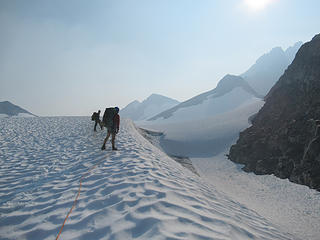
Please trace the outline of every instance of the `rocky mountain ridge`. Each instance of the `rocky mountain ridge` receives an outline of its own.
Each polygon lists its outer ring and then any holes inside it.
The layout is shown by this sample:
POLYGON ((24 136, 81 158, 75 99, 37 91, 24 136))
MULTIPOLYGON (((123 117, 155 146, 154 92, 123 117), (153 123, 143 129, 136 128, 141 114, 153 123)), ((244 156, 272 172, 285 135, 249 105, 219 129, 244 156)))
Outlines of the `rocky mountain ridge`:
POLYGON ((302 45, 302 42, 297 42, 292 46, 284 50, 280 47, 275 47, 269 52, 265 54, 258 58, 254 65, 253 65, 244 73, 240 75, 242 77, 248 82, 251 87, 255 89, 258 93, 264 96, 268 93, 271 88, 278 80, 283 74, 286 69, 292 62, 298 50, 302 45))
MULTIPOLYGON (((288 66, 292 61, 302 42, 298 42, 284 51, 281 47, 276 47, 267 53, 258 58, 254 65, 253 65, 244 73, 238 76, 227 74, 217 84, 216 88, 198 95, 187 100, 172 108, 158 114, 147 120, 149 121, 162 120, 170 120, 173 115, 177 114, 177 111, 188 111, 185 109, 198 106, 210 98, 215 99, 223 105, 219 98, 226 94, 224 101, 232 101, 227 97, 233 97, 235 101, 241 102, 244 98, 240 98, 235 94, 226 95, 236 88, 240 88, 252 96, 259 98, 263 98, 283 73, 288 66)), ((209 116, 203 115, 202 118, 205 118, 209 116)))
POLYGON ((233 161, 239 163, 244 164, 244 170, 258 174, 274 174, 281 178, 287 178, 291 181, 296 183, 303 184, 315 189, 320 190, 320 66, 320 34, 314 37, 310 42, 304 44, 297 53, 295 59, 278 81, 272 88, 265 98, 265 104, 253 120, 253 125, 241 133, 237 143, 230 148, 229 158, 233 161))

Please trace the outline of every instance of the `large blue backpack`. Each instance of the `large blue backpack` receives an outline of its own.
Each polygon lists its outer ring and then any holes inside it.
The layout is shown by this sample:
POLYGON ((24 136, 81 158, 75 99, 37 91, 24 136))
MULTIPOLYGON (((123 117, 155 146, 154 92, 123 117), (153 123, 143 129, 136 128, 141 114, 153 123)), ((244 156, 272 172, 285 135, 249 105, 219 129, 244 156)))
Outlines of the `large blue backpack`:
POLYGON ((114 122, 113 121, 114 118, 117 113, 116 109, 112 107, 110 108, 106 108, 103 116, 103 123, 105 127, 109 128, 113 127, 114 122))

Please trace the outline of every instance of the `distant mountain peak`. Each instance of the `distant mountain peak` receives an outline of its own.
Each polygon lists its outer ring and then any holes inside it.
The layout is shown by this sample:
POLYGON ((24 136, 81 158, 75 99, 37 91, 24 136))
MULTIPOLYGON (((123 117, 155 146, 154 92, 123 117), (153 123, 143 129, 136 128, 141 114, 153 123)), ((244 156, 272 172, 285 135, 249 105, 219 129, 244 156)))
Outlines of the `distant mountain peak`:
POLYGON ((258 98, 262 98, 262 95, 259 95, 243 78, 239 76, 228 74, 220 80, 215 89, 215 92, 218 93, 220 94, 218 95, 222 95, 230 91, 236 87, 241 87, 249 93, 257 97, 258 98))
POLYGON ((154 93, 150 95, 150 96, 146 99, 153 98, 161 97, 168 98, 164 96, 159 94, 154 93))
POLYGON ((222 87, 225 87, 227 85, 231 87, 232 87, 240 85, 243 80, 244 82, 244 79, 242 77, 234 75, 228 74, 224 76, 218 83, 216 89, 218 89, 222 87))
POLYGON ((272 48, 270 52, 269 51, 269 55, 271 52, 271 54, 280 53, 280 54, 284 52, 282 48, 278 46, 279 47, 276 47, 272 48))
POLYGON ((297 42, 292 46, 288 48, 284 51, 281 47, 276 47, 267 53, 258 58, 255 64, 249 68, 246 72, 241 75, 250 85, 254 89, 260 94, 265 96, 280 77, 288 66, 291 63, 302 44, 302 42, 297 42))
POLYGON ((295 57, 296 54, 299 49, 303 44, 303 42, 301 41, 297 42, 293 45, 294 46, 288 47, 285 51, 285 53, 288 59, 289 63, 291 63, 295 57))
POLYGON ((199 106, 205 101, 212 99, 217 99, 225 95, 230 93, 234 90, 243 90, 249 96, 259 98, 263 98, 283 73, 290 63, 301 45, 301 42, 297 42, 285 51, 280 47, 274 47, 267 53, 258 58, 254 65, 249 68, 246 72, 239 76, 228 74, 223 77, 218 83, 215 89, 198 95, 171 108, 149 119, 151 121, 161 119, 169 119, 178 111, 183 111, 188 108, 192 107, 199 106))
POLYGON ((36 116, 28 111, 16 105, 15 105, 8 101, 2 101, 4 102, 0 102, 0 114, 4 114, 10 116, 8 117, 14 116, 18 116, 20 114, 27 114, 31 116, 36 116))
POLYGON ((285 57, 285 53, 281 47, 274 47, 268 52, 264 54, 256 60, 256 64, 265 64, 265 62, 269 62, 271 58, 272 59, 281 57, 283 58, 285 57))
MULTIPOLYGON (((225 95, 230 94, 233 90, 240 89, 240 91, 244 92, 245 98, 249 96, 254 97, 261 98, 262 96, 257 93, 242 77, 234 75, 228 74, 222 78, 214 89, 198 95, 171 108, 147 120, 151 121, 159 119, 168 119, 172 117, 174 113, 180 110, 195 107, 200 107, 205 101, 209 101, 213 106, 219 99, 225 95)), ((234 103, 237 104, 239 103, 234 103)))
POLYGON ((179 101, 173 99, 162 95, 153 93, 147 98, 140 103, 140 102, 136 100, 127 105, 126 107, 122 109, 120 113, 123 117, 130 118, 135 121, 142 120, 144 120, 151 117, 176 105, 179 104, 179 101))
POLYGON ((134 100, 134 101, 128 104, 127 107, 134 108, 139 108, 137 107, 141 104, 138 100, 134 100))
POLYGON ((254 118, 252 126, 241 133, 237 143, 231 147, 229 157, 231 160, 245 165, 244 170, 261 174, 273 174, 281 178, 287 178, 291 181, 296 183, 303 184, 320 191, 320 130, 320 110, 319 106, 320 92, 320 35, 316 35, 311 41, 306 43, 299 49, 293 61, 269 92, 265 98, 265 104, 254 118))
POLYGON ((152 93, 154 94, 152 94, 146 99, 141 103, 150 102, 157 102, 157 101, 161 102, 166 101, 171 102, 175 102, 175 103, 178 101, 171 98, 158 94, 152 93))

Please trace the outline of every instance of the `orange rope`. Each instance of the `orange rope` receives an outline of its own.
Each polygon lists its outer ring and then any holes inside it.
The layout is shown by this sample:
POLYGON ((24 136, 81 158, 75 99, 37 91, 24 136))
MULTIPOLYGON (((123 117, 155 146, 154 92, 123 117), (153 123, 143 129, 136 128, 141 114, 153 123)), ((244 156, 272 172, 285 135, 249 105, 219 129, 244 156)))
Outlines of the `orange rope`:
POLYGON ((82 175, 80 179, 80 183, 77 195, 70 210, 69 211, 64 221, 58 234, 56 238, 56 240, 58 240, 62 232, 64 226, 69 216, 72 212, 76 205, 78 198, 79 198, 82 184, 82 181, 84 178, 85 177, 98 165, 105 159, 103 159, 100 161, 92 167, 84 174, 82 175))

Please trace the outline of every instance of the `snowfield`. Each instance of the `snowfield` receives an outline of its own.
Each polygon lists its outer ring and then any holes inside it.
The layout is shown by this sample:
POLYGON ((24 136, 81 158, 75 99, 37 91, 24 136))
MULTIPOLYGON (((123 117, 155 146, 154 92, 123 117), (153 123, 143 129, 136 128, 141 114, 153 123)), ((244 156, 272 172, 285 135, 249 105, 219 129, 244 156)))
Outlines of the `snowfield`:
POLYGON ((256 175, 252 173, 247 173, 241 170, 241 165, 233 163, 227 159, 225 155, 228 151, 214 157, 208 158, 191 158, 193 165, 202 178, 205 179, 213 185, 216 190, 223 192, 236 201, 245 205, 267 219, 274 224, 278 226, 280 230, 287 231, 291 234, 301 239, 316 240, 320 240, 320 193, 303 185, 296 184, 291 182, 287 179, 280 179, 272 175, 256 175))
MULTIPOLYGON (((264 103, 261 99, 251 98, 238 106, 228 111, 218 114, 211 112, 212 116, 199 119, 190 120, 187 116, 178 119, 179 122, 170 122, 170 120, 145 121, 136 121, 136 125, 144 129, 164 133, 159 144, 161 149, 169 155, 173 155, 193 157, 210 157, 218 154, 225 149, 230 147, 233 142, 238 138, 239 132, 247 128, 250 124, 248 120, 249 117, 257 113, 264 103)), ((197 116, 196 112, 192 112, 191 107, 184 111, 189 111, 189 116, 197 116)), ((198 112, 205 111, 204 103, 197 107, 198 112)))
POLYGON ((0 113, 0 119, 3 118, 7 118, 11 117, 15 118, 20 117, 24 118, 27 117, 36 117, 32 115, 27 113, 18 113, 17 115, 11 116, 10 116, 6 114, 0 113))
POLYGON ((106 131, 93 132, 93 124, 88 117, 56 117, 52 118, 18 118, 0 119, 0 239, 55 239, 69 210, 73 203, 78 190, 80 177, 88 173, 83 180, 79 199, 75 208, 64 226, 60 239, 233 239, 299 239, 284 231, 280 231, 278 227, 243 204, 233 200, 224 193, 180 165, 166 155, 140 135, 131 121, 123 119, 117 141, 118 152, 112 151, 110 142, 105 152, 100 150, 106 131))

